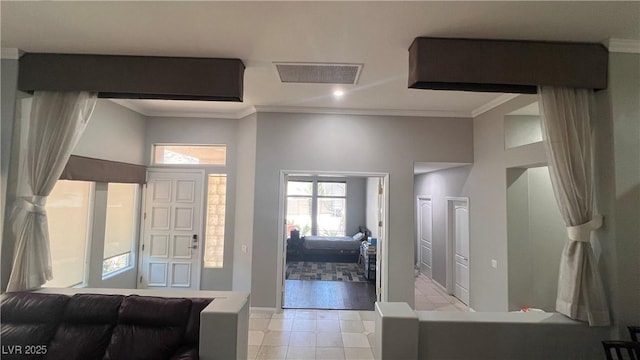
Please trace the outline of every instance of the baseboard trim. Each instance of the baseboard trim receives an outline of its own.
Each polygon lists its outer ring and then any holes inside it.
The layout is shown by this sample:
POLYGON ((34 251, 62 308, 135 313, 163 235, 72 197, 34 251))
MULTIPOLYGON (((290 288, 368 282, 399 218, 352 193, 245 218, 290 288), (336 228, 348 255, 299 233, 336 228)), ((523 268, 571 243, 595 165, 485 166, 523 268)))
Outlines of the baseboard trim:
MULTIPOLYGON (((273 313, 275 313, 279 312, 278 309, 270 307, 250 307, 250 311, 253 312, 273 313)), ((281 308, 280 311, 282 310, 281 308)))

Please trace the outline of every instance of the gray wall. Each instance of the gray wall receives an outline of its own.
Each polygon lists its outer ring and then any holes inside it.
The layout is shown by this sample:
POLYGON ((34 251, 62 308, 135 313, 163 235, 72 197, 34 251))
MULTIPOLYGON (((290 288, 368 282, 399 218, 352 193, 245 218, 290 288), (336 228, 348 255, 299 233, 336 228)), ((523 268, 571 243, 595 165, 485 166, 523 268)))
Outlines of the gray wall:
POLYGON ((507 149, 542 141, 542 137, 540 117, 539 116, 517 115, 505 115, 505 148, 507 149))
POLYGON ((551 312, 555 311, 555 305, 559 264, 561 255, 566 238, 566 229, 555 200, 547 166, 527 169, 508 169, 507 176, 512 178, 507 190, 508 234, 509 310, 518 310, 524 306, 538 308, 551 312), (513 179, 513 174, 518 177, 513 179))
MULTIPOLYGON (((145 117, 111 101, 103 99, 98 99, 96 106, 89 122, 72 153, 74 155, 135 164, 144 164, 144 135, 146 123, 145 117)), ((104 228, 106 224, 106 207, 107 187, 97 183, 95 190, 95 195, 91 241, 89 249, 90 255, 88 274, 88 286, 99 288, 136 288, 137 267, 138 261, 137 250, 132 255, 133 268, 102 278, 102 268, 104 249, 104 228)), ((138 243, 139 239, 136 239, 136 250, 138 243)))
POLYGON ((225 219, 225 241, 223 263, 223 268, 216 269, 208 268, 203 268, 201 274, 201 290, 232 290, 233 272, 236 202, 236 156, 237 148, 236 144, 238 133, 238 121, 227 119, 191 118, 150 117, 147 121, 145 136, 145 160, 150 163, 151 150, 153 143, 192 144, 227 144, 227 163, 225 167, 203 167, 206 174, 227 173, 227 205, 225 219))
MULTIPOLYGON (((447 273, 446 264, 446 224, 445 220, 446 208, 446 197, 452 197, 463 196, 462 190, 466 182, 471 170, 471 166, 464 166, 455 168, 432 172, 415 176, 414 193, 414 207, 417 206, 417 197, 422 195, 431 197, 432 201, 432 279, 446 288, 447 286, 446 277, 447 273)), ((418 213, 416 209, 415 214, 416 221, 414 246, 418 245, 418 221, 417 219, 418 213)))
POLYGON ((615 169, 615 215, 616 219, 615 240, 617 255, 617 265, 616 269, 619 285, 619 294, 615 303, 617 323, 623 328, 627 325, 640 324, 640 273, 640 85, 640 54, 617 54, 610 54, 610 82, 613 122, 615 169))
MULTIPOLYGON (((1 105, 0 122, 0 235, 3 234, 4 228, 5 211, 10 210, 4 208, 10 203, 12 203, 15 196, 11 195, 7 199, 7 186, 9 179, 9 173, 10 159, 12 151, 13 126, 15 114, 15 105, 18 94, 17 89, 18 59, 1 59, 0 71, 2 80, 0 94, 1 105)), ((0 290, 5 291, 11 270, 12 262, 5 257, 2 262, 0 272, 2 277, 0 290)), ((14 245, 12 241, 8 241, 9 236, 2 236, 3 240, 1 246, 1 254, 13 254, 14 245)))
POLYGON ((253 245, 254 199, 256 155, 257 115, 253 114, 238 121, 237 138, 237 177, 236 198, 235 231, 233 258, 233 266, 232 287, 234 291, 251 291, 251 276, 253 245))
POLYGON ((504 148, 504 115, 536 101, 537 97, 530 95, 522 95, 479 116, 474 119, 474 163, 460 196, 469 196, 470 227, 470 307, 478 311, 506 311, 508 307, 507 236, 507 182, 507 167, 527 167, 546 163, 543 146, 539 143, 506 150, 504 148), (497 268, 492 268, 491 259, 497 260, 497 268))
POLYGON ((72 152, 73 155, 137 164, 145 164, 145 149, 144 145, 146 118, 139 114, 109 100, 99 99, 89 122, 78 143, 72 152))
POLYGON ((388 187, 390 202, 387 209, 390 219, 388 226, 389 233, 388 246, 388 286, 389 301, 414 302, 413 245, 414 212, 413 183, 413 161, 472 162, 472 123, 471 119, 332 115, 310 114, 258 113, 254 234, 254 253, 252 269, 252 306, 267 307, 276 307, 278 239, 278 211, 279 171, 284 170, 384 172, 390 174, 388 187))
POLYGON ((640 185, 640 126, 640 55, 614 53, 609 55, 609 88, 596 93, 598 112, 595 124, 595 152, 596 184, 598 191, 596 195, 599 210, 604 217, 604 226, 596 232, 595 251, 599 258, 599 263, 615 326, 611 337, 628 338, 625 326, 640 323, 640 280, 640 185))

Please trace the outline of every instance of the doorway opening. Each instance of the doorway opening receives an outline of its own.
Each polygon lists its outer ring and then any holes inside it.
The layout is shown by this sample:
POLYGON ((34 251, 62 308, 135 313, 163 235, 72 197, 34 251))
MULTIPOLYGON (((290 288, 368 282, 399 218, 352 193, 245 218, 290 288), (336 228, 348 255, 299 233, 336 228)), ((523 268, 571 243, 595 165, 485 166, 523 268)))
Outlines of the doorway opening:
POLYGON ((281 176, 279 222, 284 225, 279 228, 279 277, 278 302, 283 309, 373 310, 375 302, 385 297, 383 290, 386 277, 384 256, 386 248, 386 196, 385 185, 389 179, 387 174, 331 172, 294 172, 282 171, 281 176))

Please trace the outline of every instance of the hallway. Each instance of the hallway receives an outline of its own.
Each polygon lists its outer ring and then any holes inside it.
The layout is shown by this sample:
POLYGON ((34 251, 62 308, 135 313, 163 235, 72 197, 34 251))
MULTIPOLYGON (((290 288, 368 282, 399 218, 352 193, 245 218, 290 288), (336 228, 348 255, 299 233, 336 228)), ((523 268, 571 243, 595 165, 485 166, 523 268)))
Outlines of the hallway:
POLYGON ((453 296, 449 295, 439 286, 426 276, 421 273, 415 280, 415 310, 448 311, 455 311, 464 312, 469 311, 470 308, 453 296))

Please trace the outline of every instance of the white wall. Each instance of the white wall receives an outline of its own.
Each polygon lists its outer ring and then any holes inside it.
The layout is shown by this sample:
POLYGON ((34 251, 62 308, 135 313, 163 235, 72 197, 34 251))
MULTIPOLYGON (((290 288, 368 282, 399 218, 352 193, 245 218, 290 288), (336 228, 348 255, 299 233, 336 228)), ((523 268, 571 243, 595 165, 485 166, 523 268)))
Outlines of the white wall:
MULTIPOLYGON (((446 279, 446 224, 445 220, 446 208, 446 197, 455 197, 462 196, 462 191, 471 170, 471 166, 462 166, 460 167, 422 174, 415 176, 414 193, 414 207, 417 206, 417 197, 422 195, 431 197, 432 201, 432 278, 441 285, 446 288, 447 284, 446 279)), ((416 208, 415 215, 416 219, 415 238, 415 244, 418 245, 418 224, 417 219, 418 213, 416 208)))
POLYGON ((146 118, 139 114, 109 100, 99 99, 89 122, 78 143, 71 154, 75 155, 141 165, 145 164, 145 149, 144 145, 146 118))
POLYGON ((208 268, 203 268, 201 274, 201 290, 232 290, 233 274, 236 202, 236 161, 238 128, 239 120, 224 119, 152 117, 147 120, 145 135, 145 161, 149 164, 152 145, 156 143, 187 144, 227 144, 227 165, 223 167, 203 167, 206 174, 227 173, 227 196, 225 222, 225 239, 223 263, 223 267, 218 269, 208 268))
POLYGON ((413 261, 413 232, 414 226, 413 165, 415 161, 472 162, 472 123, 471 119, 332 115, 310 114, 258 113, 257 145, 252 280, 252 306, 267 307, 280 307, 276 304, 278 239, 279 170, 285 170, 381 172, 390 174, 388 187, 390 202, 387 209, 390 219, 388 226, 389 235, 388 244, 388 287, 389 301, 402 301, 413 304, 414 286, 413 261))

